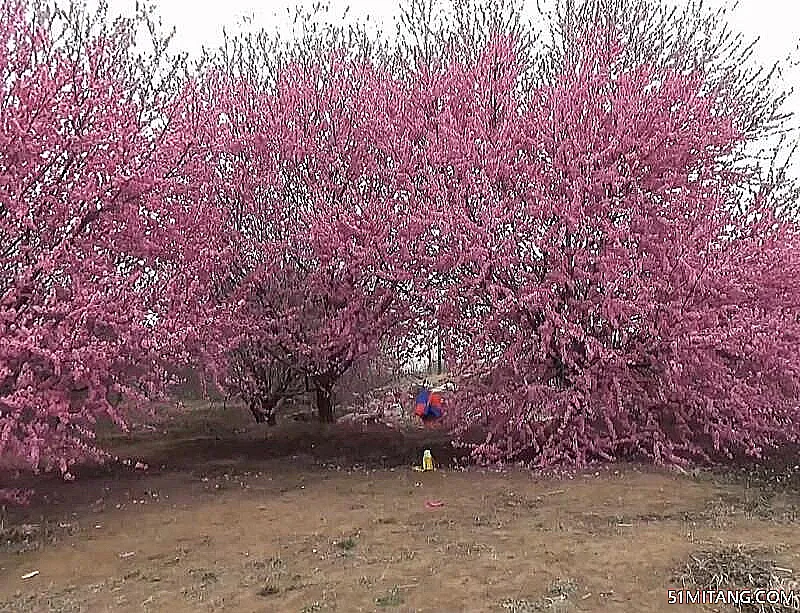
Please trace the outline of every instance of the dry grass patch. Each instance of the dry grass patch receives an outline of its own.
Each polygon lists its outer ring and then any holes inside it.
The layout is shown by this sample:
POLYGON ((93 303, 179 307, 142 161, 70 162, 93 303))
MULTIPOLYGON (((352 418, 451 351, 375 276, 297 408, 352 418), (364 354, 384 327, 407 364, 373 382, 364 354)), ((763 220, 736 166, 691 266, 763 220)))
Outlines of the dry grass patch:
POLYGON ((737 590, 780 590, 788 597, 777 604, 762 604, 750 603, 737 605, 737 610, 747 613, 787 613, 800 611, 800 583, 793 579, 793 569, 782 567, 765 556, 769 553, 762 549, 749 547, 741 544, 714 549, 702 550, 692 554, 676 578, 685 589, 720 591, 737 590))

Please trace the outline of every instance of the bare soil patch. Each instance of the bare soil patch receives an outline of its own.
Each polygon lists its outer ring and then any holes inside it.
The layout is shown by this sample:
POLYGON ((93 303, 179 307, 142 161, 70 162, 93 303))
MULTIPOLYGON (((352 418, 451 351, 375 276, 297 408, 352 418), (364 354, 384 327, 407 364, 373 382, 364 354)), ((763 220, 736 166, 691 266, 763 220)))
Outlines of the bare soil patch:
POLYGON ((131 436, 110 436, 107 442, 130 463, 84 470, 74 484, 39 478, 33 506, 9 511, 3 520, 0 559, 0 611, 134 611, 359 612, 561 611, 648 612, 676 610, 667 603, 667 589, 679 587, 680 572, 700 553, 742 546, 758 549, 773 567, 800 573, 797 493, 791 487, 769 488, 770 479, 736 478, 711 473, 676 475, 636 466, 617 466, 562 479, 538 478, 522 470, 500 472, 462 467, 442 433, 426 431, 403 433, 380 427, 362 429, 289 423, 273 428, 251 425, 244 411, 233 409, 171 413, 169 420, 137 429, 131 436), (427 447, 443 467, 430 474, 411 470, 427 447))

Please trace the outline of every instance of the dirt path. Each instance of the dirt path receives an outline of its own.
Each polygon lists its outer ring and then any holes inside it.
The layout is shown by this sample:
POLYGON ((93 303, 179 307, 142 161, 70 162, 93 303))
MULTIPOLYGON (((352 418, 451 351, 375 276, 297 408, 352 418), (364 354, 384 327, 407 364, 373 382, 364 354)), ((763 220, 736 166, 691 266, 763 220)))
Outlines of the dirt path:
MULTIPOLYGON (((47 503, 17 513, 6 528, 6 551, 0 554, 0 611, 168 611, 172 613, 205 611, 354 612, 365 611, 428 612, 557 610, 619 612, 676 610, 667 604, 666 589, 677 586, 672 574, 694 550, 710 544, 743 543, 766 546, 781 565, 800 570, 794 500, 774 497, 767 501, 756 490, 708 479, 696 480, 627 467, 563 480, 533 479, 528 473, 449 469, 422 474, 403 464, 390 468, 353 468, 352 456, 338 464, 330 457, 228 458, 212 452, 206 460, 193 456, 194 468, 101 475, 51 489, 47 503), (40 574, 25 581, 20 577, 36 569, 40 574), (430 509, 428 501, 444 503, 430 509)), ((162 457, 149 447, 149 458, 162 457)))

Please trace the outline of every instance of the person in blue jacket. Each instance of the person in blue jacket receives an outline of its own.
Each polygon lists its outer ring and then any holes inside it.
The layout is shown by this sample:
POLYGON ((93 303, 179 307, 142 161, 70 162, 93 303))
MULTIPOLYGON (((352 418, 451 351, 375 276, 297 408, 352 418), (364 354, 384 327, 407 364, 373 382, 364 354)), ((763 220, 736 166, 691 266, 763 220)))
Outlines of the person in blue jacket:
POLYGON ((431 392, 427 387, 423 387, 417 392, 415 403, 415 413, 425 424, 434 423, 442 417, 442 405, 440 395, 436 392, 431 392))

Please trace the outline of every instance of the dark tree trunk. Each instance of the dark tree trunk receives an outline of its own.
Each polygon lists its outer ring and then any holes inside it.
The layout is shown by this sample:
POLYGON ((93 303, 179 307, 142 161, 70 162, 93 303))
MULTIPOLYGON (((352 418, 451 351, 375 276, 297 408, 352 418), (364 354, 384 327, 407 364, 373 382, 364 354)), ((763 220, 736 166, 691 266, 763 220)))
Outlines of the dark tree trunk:
POLYGON ((319 421, 323 423, 334 423, 334 417, 332 391, 330 387, 317 386, 316 391, 316 404, 318 413, 319 421))
POLYGON ((255 419, 256 423, 265 423, 270 426, 276 425, 276 410, 279 403, 271 399, 266 399, 261 399, 250 401, 250 409, 255 419))
POLYGON ((250 410, 255 419, 256 423, 263 423, 266 418, 265 414, 263 413, 258 405, 255 401, 250 401, 249 406, 250 410))
POLYGON ((441 329, 440 327, 437 332, 437 374, 441 376, 443 372, 442 347, 441 329))

